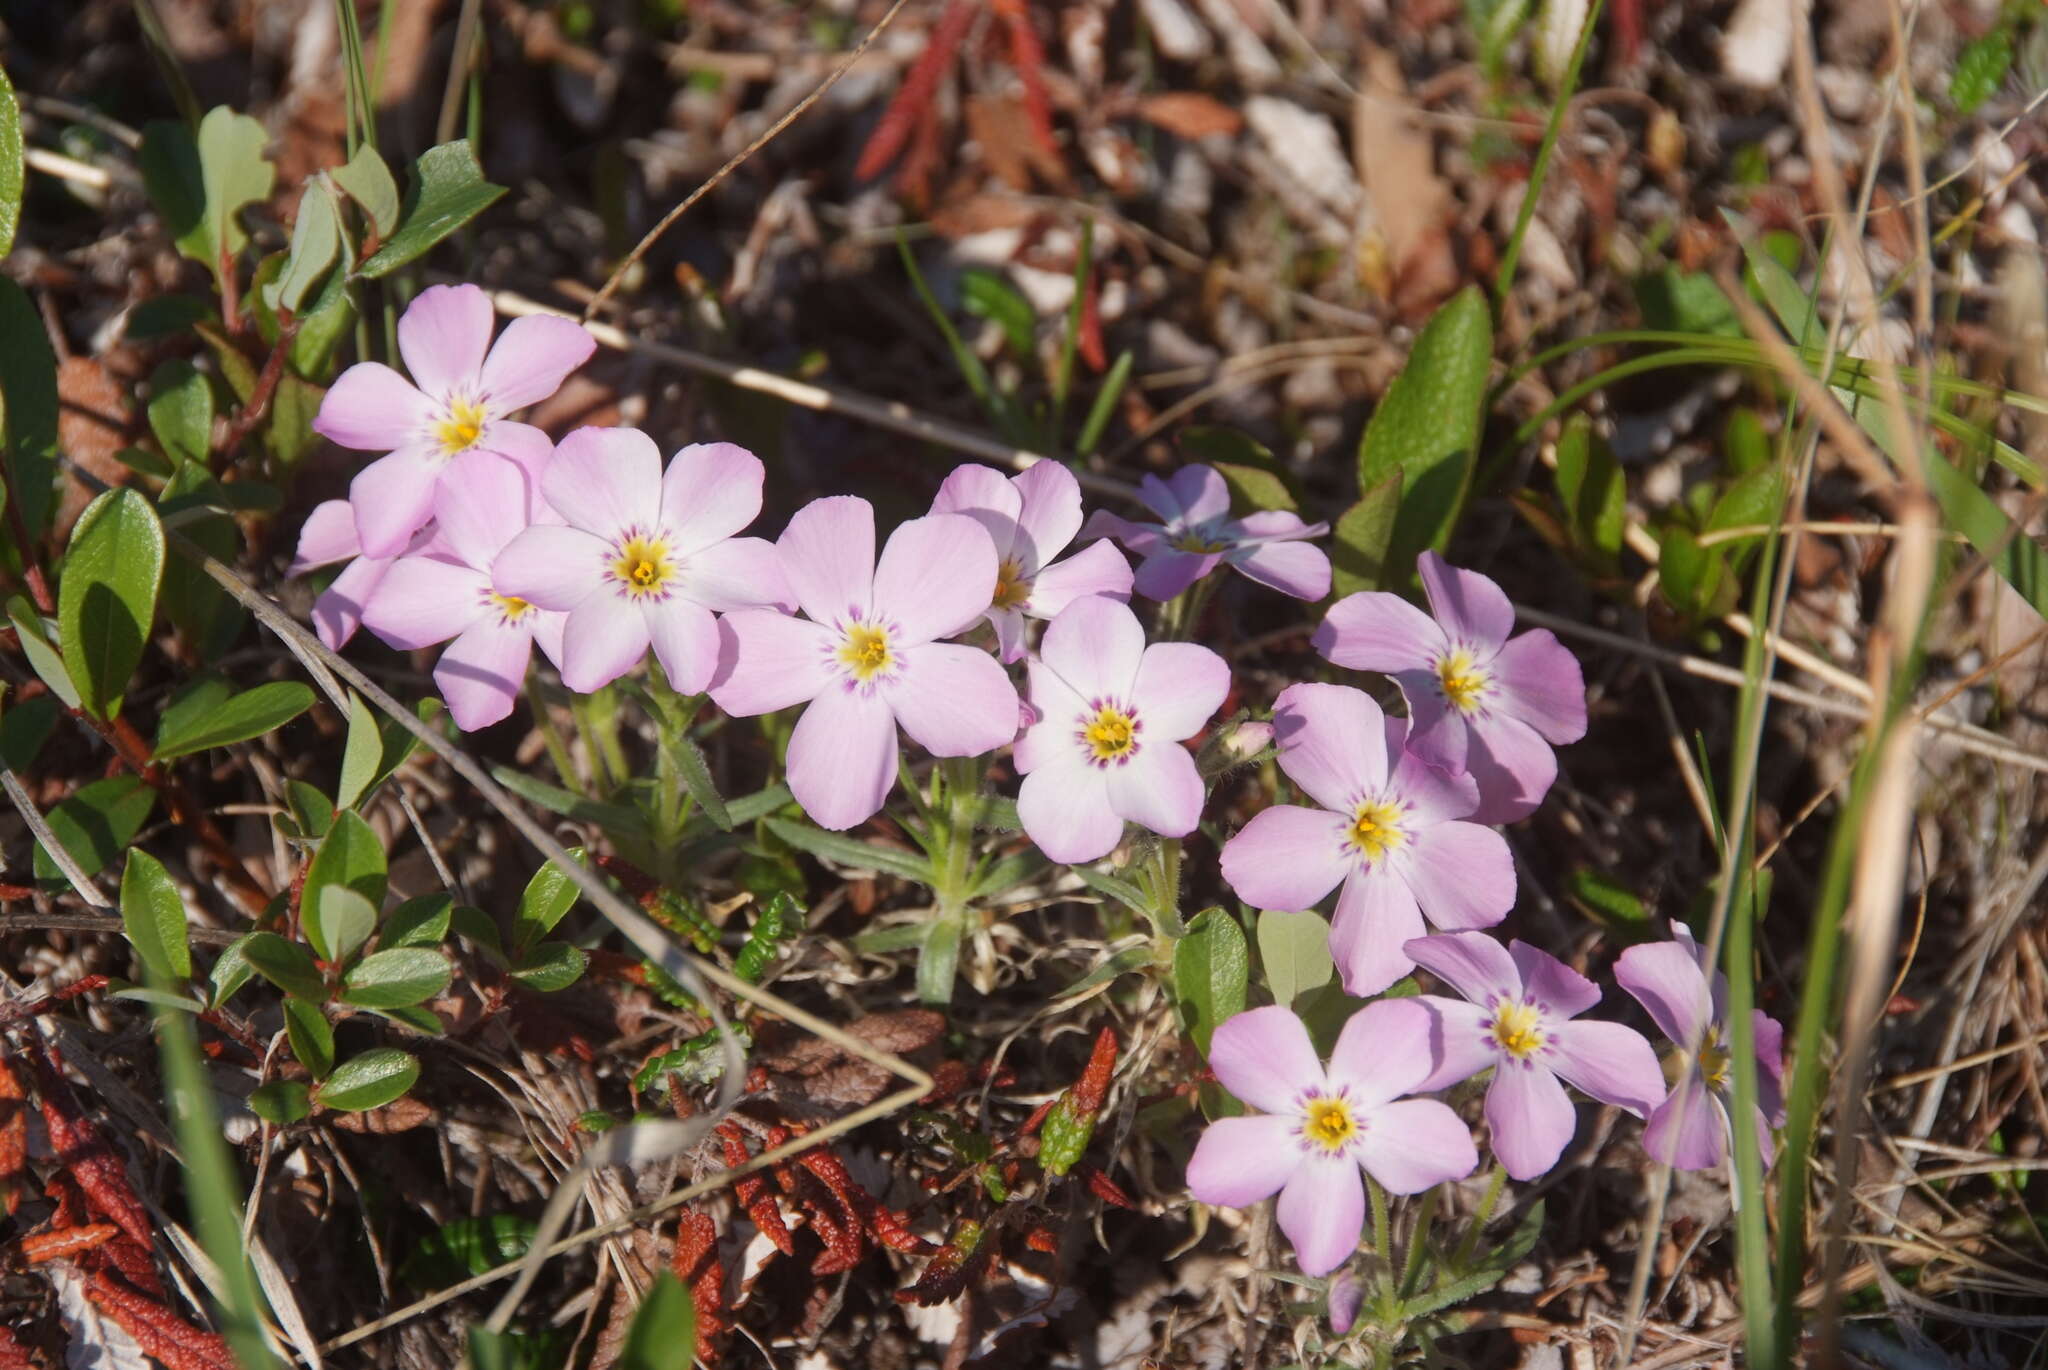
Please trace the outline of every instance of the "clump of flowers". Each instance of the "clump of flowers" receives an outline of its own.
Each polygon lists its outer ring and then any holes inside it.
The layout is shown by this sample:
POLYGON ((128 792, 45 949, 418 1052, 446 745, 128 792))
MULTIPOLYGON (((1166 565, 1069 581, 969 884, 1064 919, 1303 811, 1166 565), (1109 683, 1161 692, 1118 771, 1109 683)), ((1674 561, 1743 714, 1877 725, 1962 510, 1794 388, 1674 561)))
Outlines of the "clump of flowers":
POLYGON ((1148 474, 1141 482, 1138 498, 1161 522, 1135 522, 1101 510, 1092 516, 1082 536, 1114 538, 1142 558, 1132 586, 1141 596, 1164 601, 1177 596, 1225 564, 1251 579, 1298 599, 1315 601, 1330 593, 1331 571, 1327 554, 1307 541, 1327 534, 1327 524, 1305 524, 1296 514, 1267 510, 1233 518, 1229 486, 1213 467, 1190 464, 1165 481, 1148 474))

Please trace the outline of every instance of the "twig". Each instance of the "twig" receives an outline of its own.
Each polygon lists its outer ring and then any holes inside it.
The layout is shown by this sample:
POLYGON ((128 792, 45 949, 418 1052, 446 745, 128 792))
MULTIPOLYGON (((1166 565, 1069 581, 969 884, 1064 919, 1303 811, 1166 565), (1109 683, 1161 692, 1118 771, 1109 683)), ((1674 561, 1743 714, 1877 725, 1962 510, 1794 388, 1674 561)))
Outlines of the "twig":
POLYGON ((56 836, 10 767, 0 761, 0 784, 32 833, 82 900, 93 907, 109 909, 113 907, 56 836))

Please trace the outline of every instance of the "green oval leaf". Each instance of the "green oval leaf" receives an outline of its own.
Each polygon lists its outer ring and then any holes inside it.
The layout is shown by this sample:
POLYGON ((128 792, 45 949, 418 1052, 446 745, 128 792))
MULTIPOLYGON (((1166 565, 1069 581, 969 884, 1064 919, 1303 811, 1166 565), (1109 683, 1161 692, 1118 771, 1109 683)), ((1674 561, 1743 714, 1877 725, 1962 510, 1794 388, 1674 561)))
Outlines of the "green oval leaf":
MULTIPOLYGON (((322 887, 317 894, 319 918, 303 917, 308 937, 325 959, 338 964, 347 962, 368 939, 376 924, 377 910, 363 895, 345 885, 329 884, 322 887), (315 941, 316 930, 321 941, 315 941)), ((302 916, 306 908, 302 902, 302 916)))
POLYGON ((1392 581, 1388 573, 1389 550, 1401 504, 1402 479, 1399 472, 1393 472, 1372 487, 1334 523, 1331 553, 1333 591, 1339 598, 1355 592, 1387 589, 1392 581))
MULTIPOLYGON (((47 530, 55 504, 58 440, 58 400, 55 357, 40 311, 24 289, 10 278, 0 277, 0 358, 0 397, 4 397, 5 456, 11 465, 13 480, 11 498, 15 498, 32 537, 47 530)), ((18 562, 18 552, 8 551, 6 562, 18 562)))
POLYGON ((31 668, 40 680, 69 708, 78 709, 81 702, 77 688, 58 650, 48 639, 45 622, 23 598, 16 596, 8 601, 8 616, 31 668))
POLYGON ((212 427, 216 406, 211 381, 184 359, 170 360, 157 367, 150 379, 151 397, 146 408, 150 428, 167 456, 175 463, 195 463, 204 468, 210 452, 212 427))
MULTIPOLYGON (((124 775, 91 782, 54 807, 46 817, 54 837, 89 877, 108 867, 133 840, 153 808, 156 793, 136 777, 124 775)), ((60 881, 65 877, 39 842, 34 857, 34 870, 38 881, 60 881)))
MULTIPOLYGON (((581 895, 580 887, 555 862, 548 862, 532 876, 522 894, 512 933, 512 945, 515 956, 537 943, 558 924, 581 895)), ((583 848, 573 848, 568 854, 580 862, 584 860, 583 848)))
POLYGON ((225 682, 211 676, 191 684, 170 702, 160 719, 154 755, 159 762, 259 737, 291 721, 313 705, 314 691, 299 682, 270 682, 237 694, 225 682))
POLYGON ((451 981, 452 971, 446 958, 439 952, 423 948, 396 948, 372 953, 353 966, 344 979, 343 1000, 357 1006, 382 1009, 402 1008, 421 1003, 442 992, 451 981))
POLYGON ((335 1044, 332 1028, 319 1004, 309 999, 288 996, 283 1005, 288 1037, 295 1058, 317 1079, 324 1079, 334 1070, 335 1044))
POLYGON ((304 1082, 295 1080, 279 1080, 260 1086, 251 1092, 248 1100, 249 1106, 258 1116, 276 1126, 287 1126, 303 1119, 310 1114, 310 1090, 304 1082))
POLYGON ((1190 920, 1188 934, 1175 946, 1174 982, 1184 1024, 1205 1058, 1215 1026, 1244 1009, 1249 979, 1249 953, 1243 929, 1224 909, 1211 907, 1190 920))
POLYGON ((696 1355, 696 1315, 690 1291, 673 1273, 665 1271, 658 1275, 634 1316, 615 1370, 688 1370, 696 1355))
POLYGON ((587 967, 588 957, 585 952, 565 942, 547 941, 541 943, 509 971, 510 975, 528 988, 541 992, 557 992, 574 984, 587 967))
POLYGON ((1261 911, 1257 924, 1257 941, 1267 984, 1277 1004, 1288 1007, 1298 995, 1328 983, 1334 974, 1334 963, 1329 948, 1330 928, 1321 915, 1313 911, 1261 911))
POLYGON ((221 105, 206 113, 195 136, 182 124, 160 122, 147 125, 138 155, 147 188, 165 218, 180 253, 208 268, 223 291, 235 256, 248 240, 238 215, 248 205, 268 199, 275 183, 275 169, 264 156, 268 135, 261 122, 221 105))
POLYGON ((4 71, 0 69, 0 257, 10 251, 15 235, 24 191, 24 155, 18 107, 14 89, 4 71))
POLYGON ((486 181, 468 140, 458 140, 428 149, 414 162, 398 231, 358 269, 361 276, 381 278, 412 261, 485 210, 506 192, 506 188, 486 181))
POLYGON ((59 594, 60 641, 66 666, 79 691, 82 707, 100 718, 118 715, 124 690, 139 661, 150 631, 164 568, 165 538, 154 510, 140 492, 125 487, 97 497, 75 526, 64 562, 59 594))
POLYGON ((386 919, 380 934, 379 949, 437 946, 446 936, 450 925, 453 902, 451 896, 445 892, 415 897, 400 904, 386 919))
POLYGON ((180 983, 190 978, 192 969, 187 930, 187 913, 180 894, 164 867, 145 851, 130 849, 120 890, 120 909, 126 934, 141 961, 157 978, 180 983))
POLYGON ((380 1107, 404 1095, 416 1081, 420 1073, 420 1063, 410 1054, 395 1048, 379 1047, 362 1053, 341 1064, 317 1091, 317 1101, 329 1108, 341 1111, 362 1111, 380 1107))
POLYGON ((308 940, 322 959, 333 961, 342 958, 323 923, 327 912, 320 893, 329 886, 343 886, 353 891, 367 903, 373 915, 383 902, 387 881, 386 855, 373 829, 354 811, 339 814, 307 869, 300 906, 308 940))
POLYGON ((399 191, 387 165, 376 149, 365 143, 347 163, 331 173, 333 179, 369 216, 378 237, 388 237, 398 222, 401 205, 399 191))
POLYGON ((252 936, 265 935, 252 933, 243 936, 223 949, 208 976, 208 1008, 218 1009, 258 973, 246 957, 246 944, 252 936))
POLYGON ((322 176, 307 181, 301 196, 286 264, 268 300, 272 307, 297 314, 318 285, 325 279, 341 250, 342 241, 333 193, 322 176))
POLYGON ((1080 1159, 1091 1140, 1096 1118, 1091 1114, 1083 1115, 1076 1107, 1069 1091, 1062 1093, 1044 1119, 1041 1128, 1040 1163, 1049 1175, 1064 1176, 1080 1159))
POLYGON ((242 956, 255 971, 288 994, 304 1000, 318 1002, 326 997, 325 981, 310 952, 302 946, 272 932, 255 932, 238 942, 242 956))

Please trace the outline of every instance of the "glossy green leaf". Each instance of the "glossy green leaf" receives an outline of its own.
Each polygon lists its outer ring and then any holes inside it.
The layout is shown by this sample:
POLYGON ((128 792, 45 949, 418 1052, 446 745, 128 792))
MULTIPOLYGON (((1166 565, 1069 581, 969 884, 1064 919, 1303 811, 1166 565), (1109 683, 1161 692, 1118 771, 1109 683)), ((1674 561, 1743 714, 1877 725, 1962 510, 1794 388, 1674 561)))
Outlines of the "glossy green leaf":
POLYGON ((1359 487, 1369 492, 1396 471, 1402 476, 1402 500, 1391 545, 1391 565, 1406 566, 1421 550, 1444 548, 1467 493, 1482 427, 1492 345, 1491 321, 1485 299, 1477 287, 1468 286, 1439 308, 1419 334, 1407 362, 1375 410, 1362 438, 1359 454, 1359 487))
POLYGON ((581 977, 588 965, 588 954, 563 941, 543 941, 510 967, 508 974, 528 988, 540 992, 555 992, 570 987, 581 977))
POLYGON ((310 1088, 301 1080, 276 1080, 258 1087, 250 1093, 248 1103, 251 1110, 274 1126, 285 1127, 302 1120, 311 1113, 310 1088))
POLYGON ((339 1111, 363 1111, 383 1106, 404 1095, 418 1079, 420 1066, 416 1058, 398 1048, 381 1047, 368 1050, 339 1065, 316 1093, 317 1103, 339 1111))
MULTIPOLYGON (((581 897, 581 889, 558 864, 550 862, 534 873, 523 891, 512 929, 512 946, 516 955, 535 945, 553 929, 581 897)), ((583 850, 575 847, 568 852, 578 862, 585 862, 583 850)))
POLYGON ((452 897, 447 892, 414 897, 402 903, 386 918, 379 937, 380 949, 438 946, 447 936, 453 905, 452 897))
POLYGON ((24 190, 24 153, 18 105, 13 87, 4 70, 0 68, 0 257, 11 251, 19 218, 24 190))
MULTIPOLYGON (((55 358, 40 310, 18 283, 0 275, 0 359, 0 411, 4 411, 6 454, 12 478, 12 492, 32 537, 47 531, 56 502, 58 435, 58 398, 55 358)), ((10 526, 5 540, 10 563, 20 565, 10 526)))
MULTIPOLYGON (((133 841, 154 806, 156 793, 135 776, 119 775, 88 783, 51 809, 45 817, 56 839, 89 877, 113 863, 133 841)), ((64 879, 56 864, 38 842, 34 858, 34 870, 38 881, 54 882, 64 879)))
POLYGON ((327 910, 320 896, 330 886, 346 887, 362 898, 373 915, 382 906, 387 884, 387 864, 384 849, 374 830, 353 810, 341 812, 307 868, 301 895, 301 912, 308 940, 323 959, 334 961, 343 956, 323 928, 327 910))
POLYGON ((157 122, 146 126, 138 156, 146 185, 181 253, 209 269, 224 294, 227 275, 234 270, 233 259, 248 240, 238 218, 243 208, 269 198, 275 182, 275 170, 264 154, 269 135, 259 121, 222 106, 207 112, 195 136, 184 124, 157 122))
POLYGON ((336 1047, 332 1027, 317 1001, 289 996, 283 1006, 288 1039, 295 1058, 318 1080, 325 1079, 334 1069, 336 1047))
POLYGON ((74 528, 59 588, 59 631, 64 660, 86 711, 103 718, 115 717, 150 634, 163 572, 166 545, 163 530, 146 497, 130 487, 105 492, 90 504, 74 528))
POLYGON ((1206 1056, 1215 1027, 1245 1009, 1249 977, 1249 951, 1243 931, 1234 918, 1221 908, 1209 908, 1190 921, 1187 935, 1174 948, 1174 985, 1184 1025, 1200 1051, 1206 1056))
POLYGON ((152 974, 168 982, 181 983, 191 978, 192 968, 187 929, 187 913, 180 893, 162 864, 143 850, 129 850, 120 891, 120 909, 125 932, 139 959, 152 974))
POLYGON ((208 1007, 214 1009, 221 1007, 256 976, 257 972, 246 956, 246 944, 251 936, 275 934, 251 934, 243 936, 223 949, 208 976, 208 1007))
POLYGON ((428 149, 414 163, 397 231, 359 269, 359 275, 378 279, 413 261, 492 205, 507 189, 486 181, 468 140, 459 140, 428 149))
POLYGON ((304 781, 292 780, 286 783, 286 801, 290 817, 300 837, 311 840, 323 839, 330 830, 336 816, 335 804, 318 787, 304 781))
POLYGON ((1330 928, 1321 915, 1311 910, 1299 912, 1261 911, 1257 924, 1257 942, 1267 985, 1278 1005, 1291 1005, 1299 994, 1331 982, 1335 967, 1329 948, 1330 928))
POLYGON ((696 1315, 690 1291, 673 1273, 665 1271, 659 1274, 635 1314, 614 1370, 689 1370, 697 1352, 696 1315))
POLYGON ((8 601, 8 616, 30 666, 39 679, 69 708, 79 708, 81 701, 77 687, 56 646, 49 640, 47 624, 22 597, 16 596, 8 601))
POLYGON ((1402 476, 1397 472, 1389 474, 1367 492, 1334 523, 1330 548, 1333 593, 1339 598, 1357 592, 1389 588, 1393 578, 1389 575, 1389 553, 1402 499, 1402 476))
POLYGON ((336 809, 354 809, 367 792, 381 762, 383 742, 375 711, 358 695, 352 692, 349 696, 349 717, 336 796, 336 809))
POLYGON ((29 699, 9 703, 0 715, 0 762, 19 774, 27 771, 34 761, 62 713, 62 707, 56 696, 46 693, 29 699))
POLYGON ((396 226, 400 215, 401 203, 398 187, 387 165, 377 149, 365 143, 346 164, 330 173, 334 182, 356 202, 369 217, 378 237, 388 237, 396 226))
POLYGON ((167 706, 159 723, 154 755, 159 762, 260 737, 288 723, 311 707, 315 697, 311 688, 298 682, 270 682, 239 693, 231 693, 228 684, 217 677, 205 677, 184 688, 167 706))
POLYGON ((260 931, 248 935, 238 943, 243 958, 256 972, 291 996, 311 1002, 323 1001, 326 995, 326 983, 310 952, 304 947, 272 932, 260 931))
POLYGON ((370 1008, 400 1008, 422 1003, 445 991, 453 976, 448 960, 440 952, 425 948, 395 948, 371 953, 353 966, 345 977, 341 998, 347 1003, 370 1008))
POLYGON ((302 904, 302 915, 308 939, 323 958, 336 963, 345 963, 366 943, 376 924, 377 910, 363 895, 345 885, 329 883, 320 887, 316 894, 308 890, 308 903, 317 902, 318 916, 313 916, 302 904))
POLYGON ((178 357, 160 364, 151 375, 147 415, 150 428, 167 456, 175 463, 196 463, 203 466, 208 462, 216 403, 211 382, 188 361, 178 357))
POLYGON ((317 177, 307 182, 301 196, 286 263, 268 300, 272 308, 297 314, 329 274, 342 250, 342 239, 334 196, 323 177, 317 177))

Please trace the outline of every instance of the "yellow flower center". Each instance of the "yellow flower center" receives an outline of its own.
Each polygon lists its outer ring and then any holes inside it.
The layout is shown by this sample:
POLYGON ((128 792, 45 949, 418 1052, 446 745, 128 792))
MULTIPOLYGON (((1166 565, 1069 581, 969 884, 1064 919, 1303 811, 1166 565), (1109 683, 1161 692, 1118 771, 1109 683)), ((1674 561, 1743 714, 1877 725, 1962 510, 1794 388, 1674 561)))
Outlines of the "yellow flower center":
POLYGON ((613 577, 629 596, 636 598, 663 593, 677 571, 664 541, 634 535, 619 546, 611 564, 613 577))
POLYGON ((1032 587, 1030 581, 1024 578, 1021 564, 1014 560, 1005 560, 1000 563, 992 606, 999 609, 1013 609, 1019 607, 1028 599, 1032 587))
POLYGON ((1437 668, 1441 689, 1448 702, 1460 713, 1469 714, 1475 712, 1482 704, 1491 687, 1490 676, 1474 663, 1471 652, 1457 647, 1439 659, 1437 668))
POLYGON ((1136 724, 1133 716, 1110 705, 1103 705, 1083 726, 1082 737, 1098 766, 1121 761, 1132 753, 1136 745, 1136 724))
POLYGON ((489 599, 498 610, 505 624, 516 624, 534 608, 529 602, 519 597, 493 594, 489 599))
POLYGON ((1389 853, 1406 845, 1408 836, 1401 822, 1401 806, 1382 800, 1369 800, 1360 804, 1346 834, 1348 841, 1372 863, 1377 863, 1389 853))
POLYGON ((1334 1097, 1318 1097, 1310 1100, 1305 1109, 1303 1132, 1308 1139, 1328 1152, 1335 1153, 1341 1151, 1359 1131, 1358 1122, 1345 1100, 1334 1097))
POLYGON ((473 446, 479 440, 488 417, 481 404, 463 397, 450 400, 446 416, 434 424, 434 435, 446 455, 453 456, 473 446))
POLYGON ((1178 550, 1199 555, 1209 555, 1227 550, 1229 543, 1205 537, 1198 529, 1184 533, 1170 544, 1178 550))
POLYGON ((1698 1065, 1705 1083, 1714 1091, 1724 1091, 1728 1088, 1729 1080, 1730 1053, 1727 1045, 1722 1039, 1719 1025, 1711 1025, 1707 1030, 1698 1055, 1698 1065))
POLYGON ((871 624, 856 624, 848 629, 838 652, 839 659, 856 680, 864 683, 889 670, 895 662, 888 630, 871 624))
POLYGON ((1547 1039, 1543 1030, 1541 1013, 1533 1004, 1518 1001, 1501 1004, 1491 1025, 1492 1036, 1501 1049, 1516 1059, 1527 1059, 1543 1047, 1547 1039))

